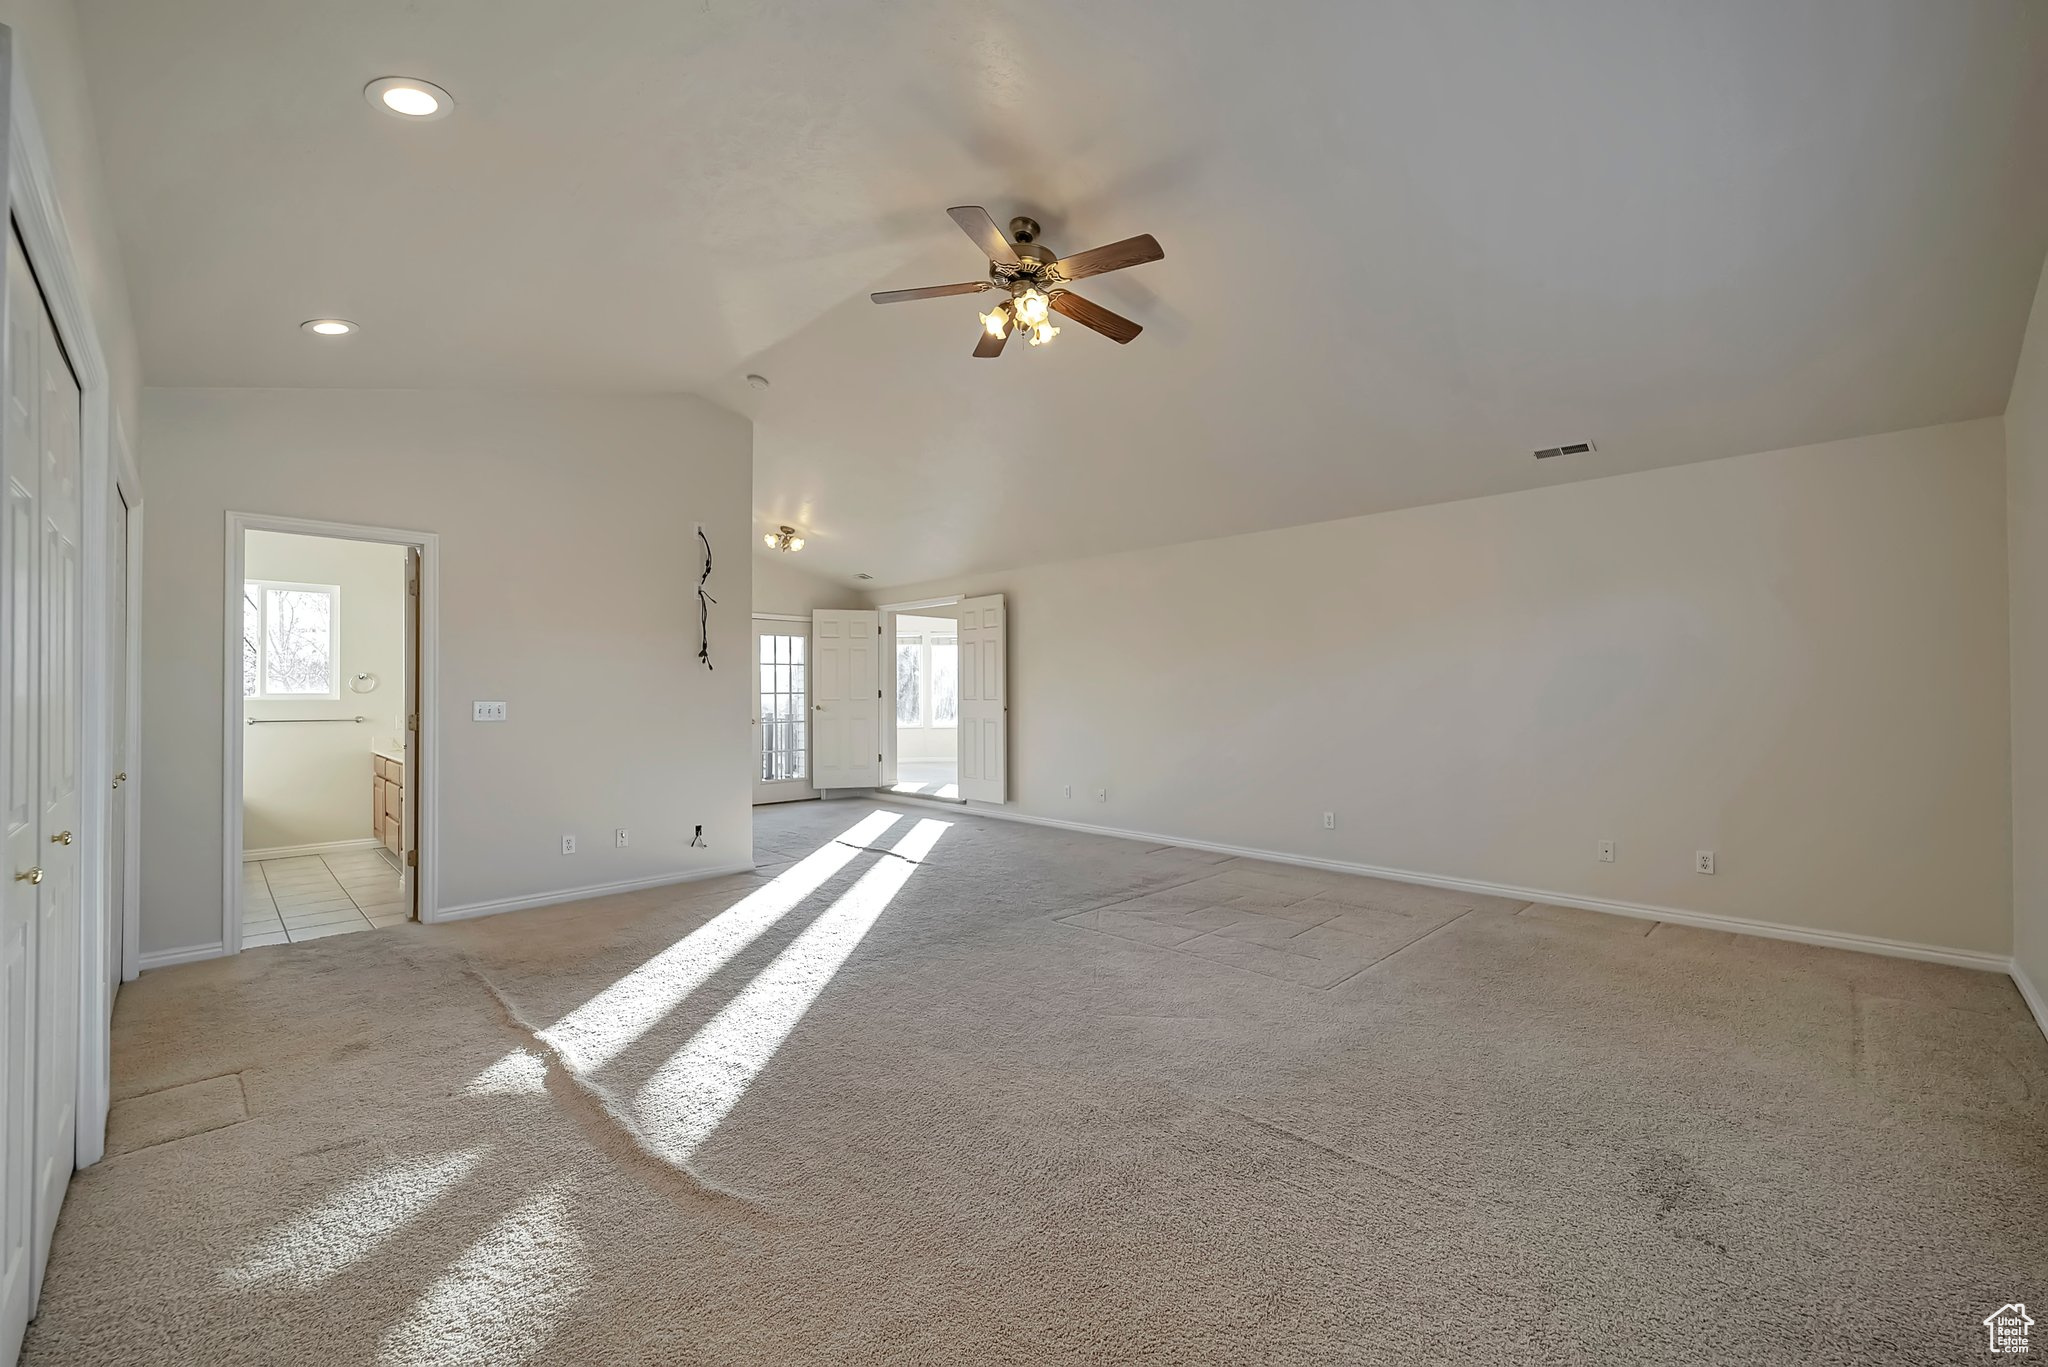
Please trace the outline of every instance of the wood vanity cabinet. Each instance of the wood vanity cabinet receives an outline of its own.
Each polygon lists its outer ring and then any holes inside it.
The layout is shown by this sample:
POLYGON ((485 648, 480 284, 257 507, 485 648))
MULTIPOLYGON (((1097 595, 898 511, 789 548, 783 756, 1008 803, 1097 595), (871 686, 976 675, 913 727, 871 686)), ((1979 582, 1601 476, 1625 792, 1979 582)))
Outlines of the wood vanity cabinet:
POLYGON ((373 754, 373 785, 372 834, 387 848, 396 854, 403 855, 403 818, 404 762, 373 754))

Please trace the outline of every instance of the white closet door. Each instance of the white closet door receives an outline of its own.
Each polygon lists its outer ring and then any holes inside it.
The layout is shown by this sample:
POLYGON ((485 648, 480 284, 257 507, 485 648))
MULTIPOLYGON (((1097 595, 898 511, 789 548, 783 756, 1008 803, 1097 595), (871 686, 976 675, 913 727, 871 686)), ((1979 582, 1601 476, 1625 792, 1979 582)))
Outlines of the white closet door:
POLYGON ((958 624, 958 781, 962 799, 998 803, 1006 802, 1007 733, 1006 668, 1007 660, 1005 606, 1001 594, 960 600, 958 624))
POLYGON ((36 646, 41 595, 36 591, 41 527, 39 405, 40 299, 17 242, 9 253, 6 293, 8 370, 5 378, 4 517, 0 517, 0 553, 7 592, 0 592, 0 665, 6 684, 0 695, 0 767, 4 767, 6 865, 0 872, 0 1359, 17 1350, 35 1297, 37 1245, 33 1195, 36 1151, 37 935, 41 889, 16 877, 40 865, 37 763, 41 667, 36 646))
POLYGON ((81 793, 82 692, 82 453, 80 391, 38 295, 41 451, 41 675, 39 797, 42 839, 38 863, 43 867, 38 934, 38 1035, 36 1167, 37 1281, 75 1163, 82 966, 81 793))
POLYGON ((811 650, 815 664, 811 672, 813 785, 820 789, 875 787, 881 783, 881 688, 879 614, 873 610, 818 610, 813 613, 811 650))

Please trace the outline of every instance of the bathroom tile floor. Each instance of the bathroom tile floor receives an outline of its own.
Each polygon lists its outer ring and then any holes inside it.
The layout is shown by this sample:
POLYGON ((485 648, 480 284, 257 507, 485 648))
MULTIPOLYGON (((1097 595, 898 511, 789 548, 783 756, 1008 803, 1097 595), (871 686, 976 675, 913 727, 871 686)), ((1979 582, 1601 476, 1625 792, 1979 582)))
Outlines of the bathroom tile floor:
POLYGON ((381 849, 360 850, 258 861, 244 864, 242 944, 244 948, 296 942, 394 925, 411 919, 410 891, 394 856, 381 849))

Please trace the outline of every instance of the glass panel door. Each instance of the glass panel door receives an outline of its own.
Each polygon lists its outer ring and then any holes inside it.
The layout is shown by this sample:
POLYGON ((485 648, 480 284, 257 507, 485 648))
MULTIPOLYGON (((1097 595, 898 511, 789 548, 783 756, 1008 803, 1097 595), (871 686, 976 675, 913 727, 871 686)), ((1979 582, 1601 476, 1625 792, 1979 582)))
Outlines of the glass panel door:
POLYGON ((800 624, 756 620, 755 629, 758 676, 754 716, 756 739, 755 802, 762 803, 811 796, 809 755, 808 628, 800 624))

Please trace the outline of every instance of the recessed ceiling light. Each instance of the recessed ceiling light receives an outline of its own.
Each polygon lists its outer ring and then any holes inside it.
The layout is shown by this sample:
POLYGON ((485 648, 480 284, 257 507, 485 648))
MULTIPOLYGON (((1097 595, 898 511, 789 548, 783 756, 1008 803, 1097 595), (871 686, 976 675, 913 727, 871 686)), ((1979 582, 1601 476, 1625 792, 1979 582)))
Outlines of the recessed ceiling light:
POLYGON ((452 110, 454 103, 447 91, 436 85, 416 78, 386 77, 371 82, 365 89, 365 96, 372 105, 388 113, 414 121, 425 121, 444 117, 452 110))
POLYGON ((350 321, 333 318, 319 318, 305 321, 301 325, 303 330, 323 336, 344 336, 358 331, 357 325, 350 321))

